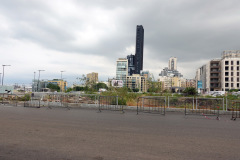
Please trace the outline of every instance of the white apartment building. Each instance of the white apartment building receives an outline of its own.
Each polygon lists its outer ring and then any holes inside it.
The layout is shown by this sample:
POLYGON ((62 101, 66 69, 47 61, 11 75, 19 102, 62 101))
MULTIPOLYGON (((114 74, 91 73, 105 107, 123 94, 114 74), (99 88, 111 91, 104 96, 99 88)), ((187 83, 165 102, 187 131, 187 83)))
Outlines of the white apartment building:
POLYGON ((214 59, 210 61, 206 64, 197 69, 196 76, 196 85, 197 87, 197 82, 200 81, 202 82, 202 87, 201 91, 209 93, 211 91, 228 91, 232 89, 236 89, 240 90, 239 79, 239 75, 240 69, 239 71, 240 65, 240 50, 231 50, 227 51, 224 51, 222 55, 221 59, 214 59))
POLYGON ((222 70, 221 79, 222 91, 228 91, 231 89, 236 89, 240 90, 240 87, 239 82, 240 84, 239 77, 240 77, 239 75, 240 69, 239 71, 240 63, 240 50, 236 50, 238 51, 224 51, 222 55, 221 66, 221 72, 222 70))

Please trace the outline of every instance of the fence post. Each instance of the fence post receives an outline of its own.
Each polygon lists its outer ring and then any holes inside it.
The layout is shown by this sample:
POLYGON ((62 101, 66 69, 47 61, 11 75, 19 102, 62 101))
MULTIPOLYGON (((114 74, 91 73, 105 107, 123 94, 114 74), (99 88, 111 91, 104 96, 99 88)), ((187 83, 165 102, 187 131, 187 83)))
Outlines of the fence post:
POLYGON ((118 95, 116 98, 117 103, 116 101, 117 106, 115 107, 118 107, 118 95))
POLYGON ((98 105, 99 103, 99 112, 101 112, 100 106, 101 102, 100 103, 101 99, 101 97, 100 95, 98 101, 99 101, 98 105))
POLYGON ((193 97, 193 111, 194 109, 194 98, 196 97, 193 97))
POLYGON ((166 108, 165 110, 166 106, 166 95, 165 97, 165 101, 164 112, 164 116, 166 113, 166 108))
POLYGON ((166 95, 165 98, 165 102, 164 111, 166 107, 166 102, 167 104, 166 99, 166 95))
POLYGON ((168 97, 168 109, 169 107, 169 95, 168 97))
POLYGON ((2 97, 2 105, 3 103, 3 95, 2 97))
POLYGON ((225 110, 224 101, 224 97, 223 100, 223 112, 225 110))
POLYGON ((228 101, 226 97, 226 112, 228 109, 228 101))
POLYGON ((59 96, 60 99, 60 103, 62 107, 63 105, 63 100, 64 96, 63 93, 60 93, 60 98, 59 96))
POLYGON ((97 107, 96 98, 96 94, 95 97, 95 107, 97 107))
POLYGON ((197 109, 197 96, 196 98, 196 111, 197 109))

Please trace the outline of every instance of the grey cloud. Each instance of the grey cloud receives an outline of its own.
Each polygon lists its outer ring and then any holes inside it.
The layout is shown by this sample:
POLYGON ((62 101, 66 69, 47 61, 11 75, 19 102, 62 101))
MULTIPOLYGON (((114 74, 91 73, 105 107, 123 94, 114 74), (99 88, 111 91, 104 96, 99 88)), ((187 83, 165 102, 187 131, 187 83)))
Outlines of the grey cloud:
MULTIPOLYGON (((161 59, 161 61, 168 61, 169 56, 175 56, 185 63, 190 61, 194 61, 210 59, 220 57, 223 50, 234 49, 238 49, 239 45, 238 41, 240 34, 240 13, 239 6, 240 2, 236 0, 223 1, 215 0, 208 1, 196 0, 177 0, 173 1, 163 0, 153 0, 149 1, 141 0, 121 0, 111 1, 107 0, 69 1, 75 3, 77 8, 79 6, 90 9, 95 8, 107 10, 113 13, 119 11, 119 15, 115 19, 116 32, 110 33, 106 30, 98 43, 93 46, 83 46, 74 43, 77 38, 75 34, 76 30, 83 31, 87 22, 82 21, 74 16, 64 17, 58 15, 47 5, 42 1, 33 1, 29 2, 21 0, 9 1, 6 0, 1 2, 0 10, 0 14, 8 17, 11 22, 13 38, 34 42, 46 48, 63 52, 70 52, 78 54, 86 54, 106 56, 115 63, 117 57, 126 57, 125 48, 135 44, 135 29, 137 24, 142 24, 145 29, 145 52, 148 51, 149 59, 161 59)), ((88 15, 92 14, 89 10, 88 15)))

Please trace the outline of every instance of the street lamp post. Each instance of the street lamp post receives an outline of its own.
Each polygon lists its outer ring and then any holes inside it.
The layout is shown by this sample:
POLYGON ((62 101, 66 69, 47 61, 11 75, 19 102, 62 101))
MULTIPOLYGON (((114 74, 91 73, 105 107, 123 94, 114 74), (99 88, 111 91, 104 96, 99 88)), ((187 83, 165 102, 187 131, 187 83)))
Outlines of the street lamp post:
POLYGON ((61 81, 62 79, 62 73, 67 71, 60 71, 61 73, 61 81))
POLYGON ((1 83, 1 74, 3 73, 0 73, 0 85, 1 83))
POLYGON ((60 71, 61 73, 61 78, 62 82, 61 82, 60 90, 62 93, 62 85, 63 85, 65 84, 61 84, 65 82, 63 82, 62 73, 67 71, 60 71))
POLYGON ((4 67, 7 66, 12 66, 10 65, 3 65, 2 64, 3 68, 2 81, 2 85, 3 87, 4 77, 4 67))
POLYGON ((39 90, 40 77, 40 72, 42 71, 46 71, 44 70, 38 70, 39 72, 38 80, 37 91, 39 90))
POLYGON ((35 83, 35 78, 36 72, 34 72, 34 78, 32 86, 34 92, 36 92, 35 83))

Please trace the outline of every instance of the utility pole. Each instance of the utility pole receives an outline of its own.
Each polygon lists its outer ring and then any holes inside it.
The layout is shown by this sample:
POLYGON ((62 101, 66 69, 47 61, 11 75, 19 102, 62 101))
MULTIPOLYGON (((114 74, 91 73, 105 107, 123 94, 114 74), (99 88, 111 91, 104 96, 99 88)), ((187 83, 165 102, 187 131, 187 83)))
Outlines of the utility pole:
POLYGON ((4 75, 4 67, 7 66, 12 66, 10 65, 1 65, 3 66, 3 70, 2 81, 2 85, 3 87, 4 75))
POLYGON ((32 87, 34 92, 36 92, 35 83, 35 76, 36 72, 34 72, 34 78, 32 87))
POLYGON ((61 73, 61 81, 62 79, 62 73, 67 71, 60 71, 61 73))

